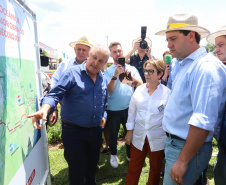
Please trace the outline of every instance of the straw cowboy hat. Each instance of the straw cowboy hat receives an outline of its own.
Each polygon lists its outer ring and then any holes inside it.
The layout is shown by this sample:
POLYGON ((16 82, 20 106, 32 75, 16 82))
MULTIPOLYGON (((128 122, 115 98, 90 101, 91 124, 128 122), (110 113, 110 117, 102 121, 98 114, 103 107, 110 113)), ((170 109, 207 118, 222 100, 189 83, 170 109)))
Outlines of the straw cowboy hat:
POLYGON ((89 42, 87 38, 84 36, 83 36, 77 41, 76 41, 69 43, 70 46, 74 48, 76 45, 76 44, 80 44, 85 45, 91 48, 92 46, 89 42))
MULTIPOLYGON (((150 40, 147 36, 144 40, 147 42, 149 47, 151 48, 152 47, 152 43, 151 38, 150 40)), ((135 42, 140 41, 141 41, 141 36, 140 38, 134 39, 132 42, 132 48, 134 46, 135 42)))
POLYGON ((198 20, 196 16, 187 14, 175 14, 169 17, 166 30, 163 30, 156 33, 156 35, 165 35, 166 33, 166 32, 179 30, 183 30, 194 31, 198 33, 201 37, 202 38, 203 38, 209 35, 210 32, 206 29, 202 27, 198 26, 198 20))
POLYGON ((207 37, 207 41, 210 43, 215 45, 215 39, 220 36, 226 35, 226 26, 222 26, 224 27, 221 27, 218 31, 211 34, 207 37))

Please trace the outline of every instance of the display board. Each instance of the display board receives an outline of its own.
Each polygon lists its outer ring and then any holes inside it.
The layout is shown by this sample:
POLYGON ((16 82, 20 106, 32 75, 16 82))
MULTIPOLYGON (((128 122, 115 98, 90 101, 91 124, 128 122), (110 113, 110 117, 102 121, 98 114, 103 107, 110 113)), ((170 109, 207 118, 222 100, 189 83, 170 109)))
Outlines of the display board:
POLYGON ((32 119, 28 119, 26 116, 34 112, 36 112, 39 107, 39 101, 42 94, 41 85, 40 66, 36 19, 35 15, 23 1, 5 0, 0 0, 0 185, 16 184, 25 185, 36 184, 45 184, 49 173, 49 167, 47 146, 45 129, 43 130, 34 130, 32 123, 32 119))

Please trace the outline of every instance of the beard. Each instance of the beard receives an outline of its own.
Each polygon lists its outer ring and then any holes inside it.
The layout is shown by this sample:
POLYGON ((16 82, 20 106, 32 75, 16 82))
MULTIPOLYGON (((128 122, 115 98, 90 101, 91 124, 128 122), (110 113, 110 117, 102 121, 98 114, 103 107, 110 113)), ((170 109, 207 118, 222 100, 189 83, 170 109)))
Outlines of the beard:
POLYGON ((120 57, 116 58, 113 58, 114 62, 118 63, 118 60, 120 57))

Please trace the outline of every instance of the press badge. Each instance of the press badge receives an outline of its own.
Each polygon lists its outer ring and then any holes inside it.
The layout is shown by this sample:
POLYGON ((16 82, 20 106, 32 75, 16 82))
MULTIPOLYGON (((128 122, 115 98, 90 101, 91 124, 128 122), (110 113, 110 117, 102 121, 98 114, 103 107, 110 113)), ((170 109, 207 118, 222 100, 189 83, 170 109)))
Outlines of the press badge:
POLYGON ((162 105, 158 107, 159 112, 162 112, 164 109, 164 105, 162 105))

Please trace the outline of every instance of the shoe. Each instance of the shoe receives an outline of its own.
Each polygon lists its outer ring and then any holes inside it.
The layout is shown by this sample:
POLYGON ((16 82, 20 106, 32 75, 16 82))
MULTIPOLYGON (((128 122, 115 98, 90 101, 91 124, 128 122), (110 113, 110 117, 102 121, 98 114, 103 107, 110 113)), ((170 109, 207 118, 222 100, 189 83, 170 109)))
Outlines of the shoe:
POLYGON ((110 163, 113 168, 118 168, 118 164, 117 155, 111 155, 110 159, 110 163))
POLYGON ((165 168, 161 168, 160 176, 164 177, 164 174, 165 168))
POLYGON ((109 154, 110 152, 110 148, 105 148, 100 152, 103 154, 109 154))
POLYGON ((130 158, 127 156, 126 158, 128 162, 130 162, 130 158))

